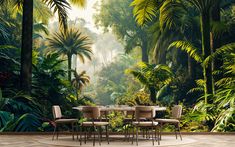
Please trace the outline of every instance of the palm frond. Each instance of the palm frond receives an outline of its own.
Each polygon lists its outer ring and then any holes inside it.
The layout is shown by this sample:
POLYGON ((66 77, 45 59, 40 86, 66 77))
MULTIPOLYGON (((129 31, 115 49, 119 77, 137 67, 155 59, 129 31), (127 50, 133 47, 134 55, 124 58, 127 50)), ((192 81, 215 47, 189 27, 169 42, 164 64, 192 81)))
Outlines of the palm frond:
POLYGON ((49 44, 50 49, 48 49, 50 53, 51 52, 55 51, 62 55, 68 55, 72 56, 73 55, 77 55, 79 59, 83 62, 85 62, 85 58, 91 60, 92 51, 91 46, 92 43, 88 37, 83 35, 79 30, 76 30, 72 28, 65 32, 54 33, 52 37, 50 38, 48 38, 49 44))
POLYGON ((127 70, 128 71, 126 72, 131 74, 142 83, 148 85, 148 79, 142 74, 144 73, 139 72, 141 71, 127 70))
POLYGON ((67 31, 67 17, 68 19, 67 9, 70 9, 70 5, 67 0, 41 0, 50 7, 50 10, 51 8, 54 14, 57 13, 59 18, 60 27, 63 31, 67 31))
POLYGON ((84 8, 86 5, 87 4, 87 0, 70 0, 71 3, 77 6, 84 8))
POLYGON ((173 27, 176 29, 178 28, 177 25, 178 27, 181 23, 180 20, 183 16, 183 15, 187 13, 188 12, 184 11, 183 5, 178 1, 166 0, 160 8, 160 14, 159 18, 161 30, 162 28, 162 31, 164 27, 166 27, 170 29, 173 27))
POLYGON ((130 4, 132 5, 129 5, 134 7, 133 12, 133 13, 136 18, 137 23, 140 25, 144 25, 146 22, 151 21, 152 21, 153 17, 157 16, 156 15, 157 10, 159 9, 163 2, 159 2, 155 0, 135 0, 130 4))
POLYGON ((199 49, 193 46, 190 42, 184 41, 176 41, 172 43, 171 43, 168 49, 173 48, 171 47, 179 48, 187 53, 188 53, 188 56, 189 54, 191 58, 192 58, 197 62, 202 63, 203 59, 202 57, 198 52, 199 49))
POLYGON ((232 43, 224 45, 223 46, 215 50, 217 51, 215 52, 211 55, 209 56, 205 59, 203 64, 206 65, 213 59, 217 57, 219 55, 221 55, 225 53, 234 53, 235 51, 235 43, 232 43))

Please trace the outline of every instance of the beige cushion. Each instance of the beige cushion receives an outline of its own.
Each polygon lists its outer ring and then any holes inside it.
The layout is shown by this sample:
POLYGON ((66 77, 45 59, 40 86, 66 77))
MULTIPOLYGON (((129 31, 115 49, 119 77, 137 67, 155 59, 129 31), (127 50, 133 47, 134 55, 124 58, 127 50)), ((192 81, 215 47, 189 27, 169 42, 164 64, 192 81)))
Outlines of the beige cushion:
MULTIPOLYGON (((94 125, 97 126, 104 126, 110 124, 107 122, 94 122, 94 125)), ((83 122, 82 125, 85 126, 93 126, 93 123, 91 122, 83 122)))
POLYGON ((79 120, 75 119, 58 119, 54 121, 57 123, 70 123, 77 122, 79 120))
POLYGON ((138 122, 137 121, 132 123, 134 124, 132 125, 145 126, 153 126, 151 125, 156 126, 158 125, 158 122, 153 122, 153 123, 150 121, 144 121, 146 122, 142 121, 138 122))
POLYGON ((179 123, 179 120, 175 119, 155 119, 156 122, 167 123, 179 123))

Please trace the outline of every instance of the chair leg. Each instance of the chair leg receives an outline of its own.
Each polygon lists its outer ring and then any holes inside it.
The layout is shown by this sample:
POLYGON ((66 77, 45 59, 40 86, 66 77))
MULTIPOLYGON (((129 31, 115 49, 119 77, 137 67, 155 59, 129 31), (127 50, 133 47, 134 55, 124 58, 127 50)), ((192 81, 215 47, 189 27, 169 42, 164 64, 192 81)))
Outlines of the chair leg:
POLYGON ((82 145, 82 124, 80 127, 80 132, 79 130, 80 136, 80 145, 82 145))
POLYGON ((57 139, 58 141, 59 131, 59 126, 57 126, 56 135, 57 135, 57 139))
POLYGON ((74 123, 70 124, 72 125, 72 138, 74 141, 74 123))
POLYGON ((175 133, 176 139, 178 139, 177 134, 177 126, 175 124, 175 133))
POLYGON ((162 133, 163 123, 160 123, 160 132, 159 130, 160 134, 160 141, 162 138, 162 133))
POLYGON ((108 129, 108 125, 105 127, 106 131, 106 139, 109 145, 109 136, 108 129))
MULTIPOLYGON (((143 129, 142 133, 143 135, 143 139, 145 136, 145 129, 143 129)), ((147 135, 146 136, 147 138, 147 135)))
POLYGON ((126 140, 127 134, 127 128, 124 124, 124 140, 126 140))
POLYGON ((133 126, 132 135, 132 145, 134 141, 134 128, 133 126))
POLYGON ((100 128, 100 131, 101 143, 102 141, 103 136, 102 131, 102 125, 100 128))
POLYGON ((182 137, 180 129, 180 124, 178 122, 178 126, 177 124, 179 133, 179 135, 182 142, 182 137))
POLYGON ((97 129, 100 129, 98 131, 99 137, 98 135, 99 139, 99 145, 101 145, 101 140, 102 142, 101 138, 102 140, 102 130, 101 126, 97 129))
POLYGON ((54 140, 54 137, 57 129, 57 125, 55 125, 53 135, 52 140, 54 140))
POLYGON ((93 146, 95 146, 95 131, 96 127, 94 125, 93 136, 93 146))
POLYGON ((137 125, 136 130, 136 144, 138 147, 138 133, 139 129, 137 125))
POLYGON ((87 127, 85 127, 84 140, 85 145, 86 144, 87 136, 87 127))
POLYGON ((154 131, 155 135, 155 140, 157 140, 157 127, 155 127, 155 133, 154 131))
POLYGON ((127 129, 127 131, 128 143, 130 140, 130 125, 127 129))
POLYGON ((154 146, 154 142, 155 140, 153 135, 154 133, 153 134, 154 128, 152 126, 151 130, 152 138, 153 147, 154 146))
POLYGON ((158 145, 160 145, 160 128, 158 128, 158 145))

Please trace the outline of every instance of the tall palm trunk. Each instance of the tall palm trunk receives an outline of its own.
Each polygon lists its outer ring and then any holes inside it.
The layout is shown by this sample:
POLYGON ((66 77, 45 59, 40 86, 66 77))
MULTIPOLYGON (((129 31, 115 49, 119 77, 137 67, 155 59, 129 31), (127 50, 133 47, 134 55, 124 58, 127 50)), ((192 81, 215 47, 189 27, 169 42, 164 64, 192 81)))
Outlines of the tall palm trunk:
POLYGON ((143 40, 143 43, 141 48, 142 50, 142 62, 146 62, 147 64, 149 61, 148 54, 147 45, 147 41, 145 40, 143 40))
POLYGON ((196 78, 195 73, 196 75, 195 71, 196 73, 196 67, 194 66, 196 66, 193 59, 188 55, 187 57, 188 59, 187 63, 188 61, 188 73, 190 80, 194 81, 196 78))
POLYGON ((149 88, 150 94, 150 98, 153 103, 156 103, 156 91, 155 87, 151 86, 149 88))
MULTIPOLYGON (((205 10, 201 12, 201 18, 200 16, 201 22, 201 28, 202 46, 202 52, 204 59, 211 55, 210 44, 210 14, 209 10, 205 10)), ((207 104, 208 100, 208 94, 212 94, 213 90, 212 85, 213 87, 212 76, 212 72, 211 63, 208 63, 208 66, 203 66, 203 73, 204 79, 206 83, 204 87, 205 97, 205 104, 207 104)))
MULTIPOLYGON (((218 1, 215 5, 212 10, 212 20, 215 22, 219 22, 221 21, 220 10, 220 1, 218 1)), ((215 36, 212 32, 211 44, 211 48, 214 53, 216 51, 214 50, 218 48, 221 47, 221 38, 219 37, 215 37, 215 36)), ((213 64, 214 62, 213 66, 213 70, 219 70, 223 64, 222 56, 218 56, 215 60, 214 58, 213 64)), ((216 79, 214 80, 218 80, 222 78, 223 74, 219 74, 214 77, 216 79)))
POLYGON ((68 59, 68 81, 72 82, 71 81, 71 73, 72 59, 72 55, 69 54, 67 55, 68 59))
POLYGON ((23 3, 23 13, 22 32, 22 38, 21 57, 21 61, 20 80, 20 85, 22 90, 27 93, 30 93, 31 89, 32 73, 32 46, 33 22, 33 0, 24 0, 23 3))

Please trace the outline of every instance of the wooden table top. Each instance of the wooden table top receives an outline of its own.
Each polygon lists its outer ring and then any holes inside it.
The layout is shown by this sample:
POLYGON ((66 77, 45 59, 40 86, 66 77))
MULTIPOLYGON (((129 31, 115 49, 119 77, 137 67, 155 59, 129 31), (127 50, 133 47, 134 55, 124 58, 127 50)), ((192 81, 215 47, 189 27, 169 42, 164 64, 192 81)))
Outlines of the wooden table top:
MULTIPOLYGON (((135 111, 135 107, 125 106, 99 106, 101 111, 135 111)), ((149 107, 153 107, 154 111, 166 111, 166 107, 155 106, 151 106, 149 107)), ((76 106, 78 107, 73 107, 73 109, 81 111, 83 107, 87 107, 85 106, 76 106)))

